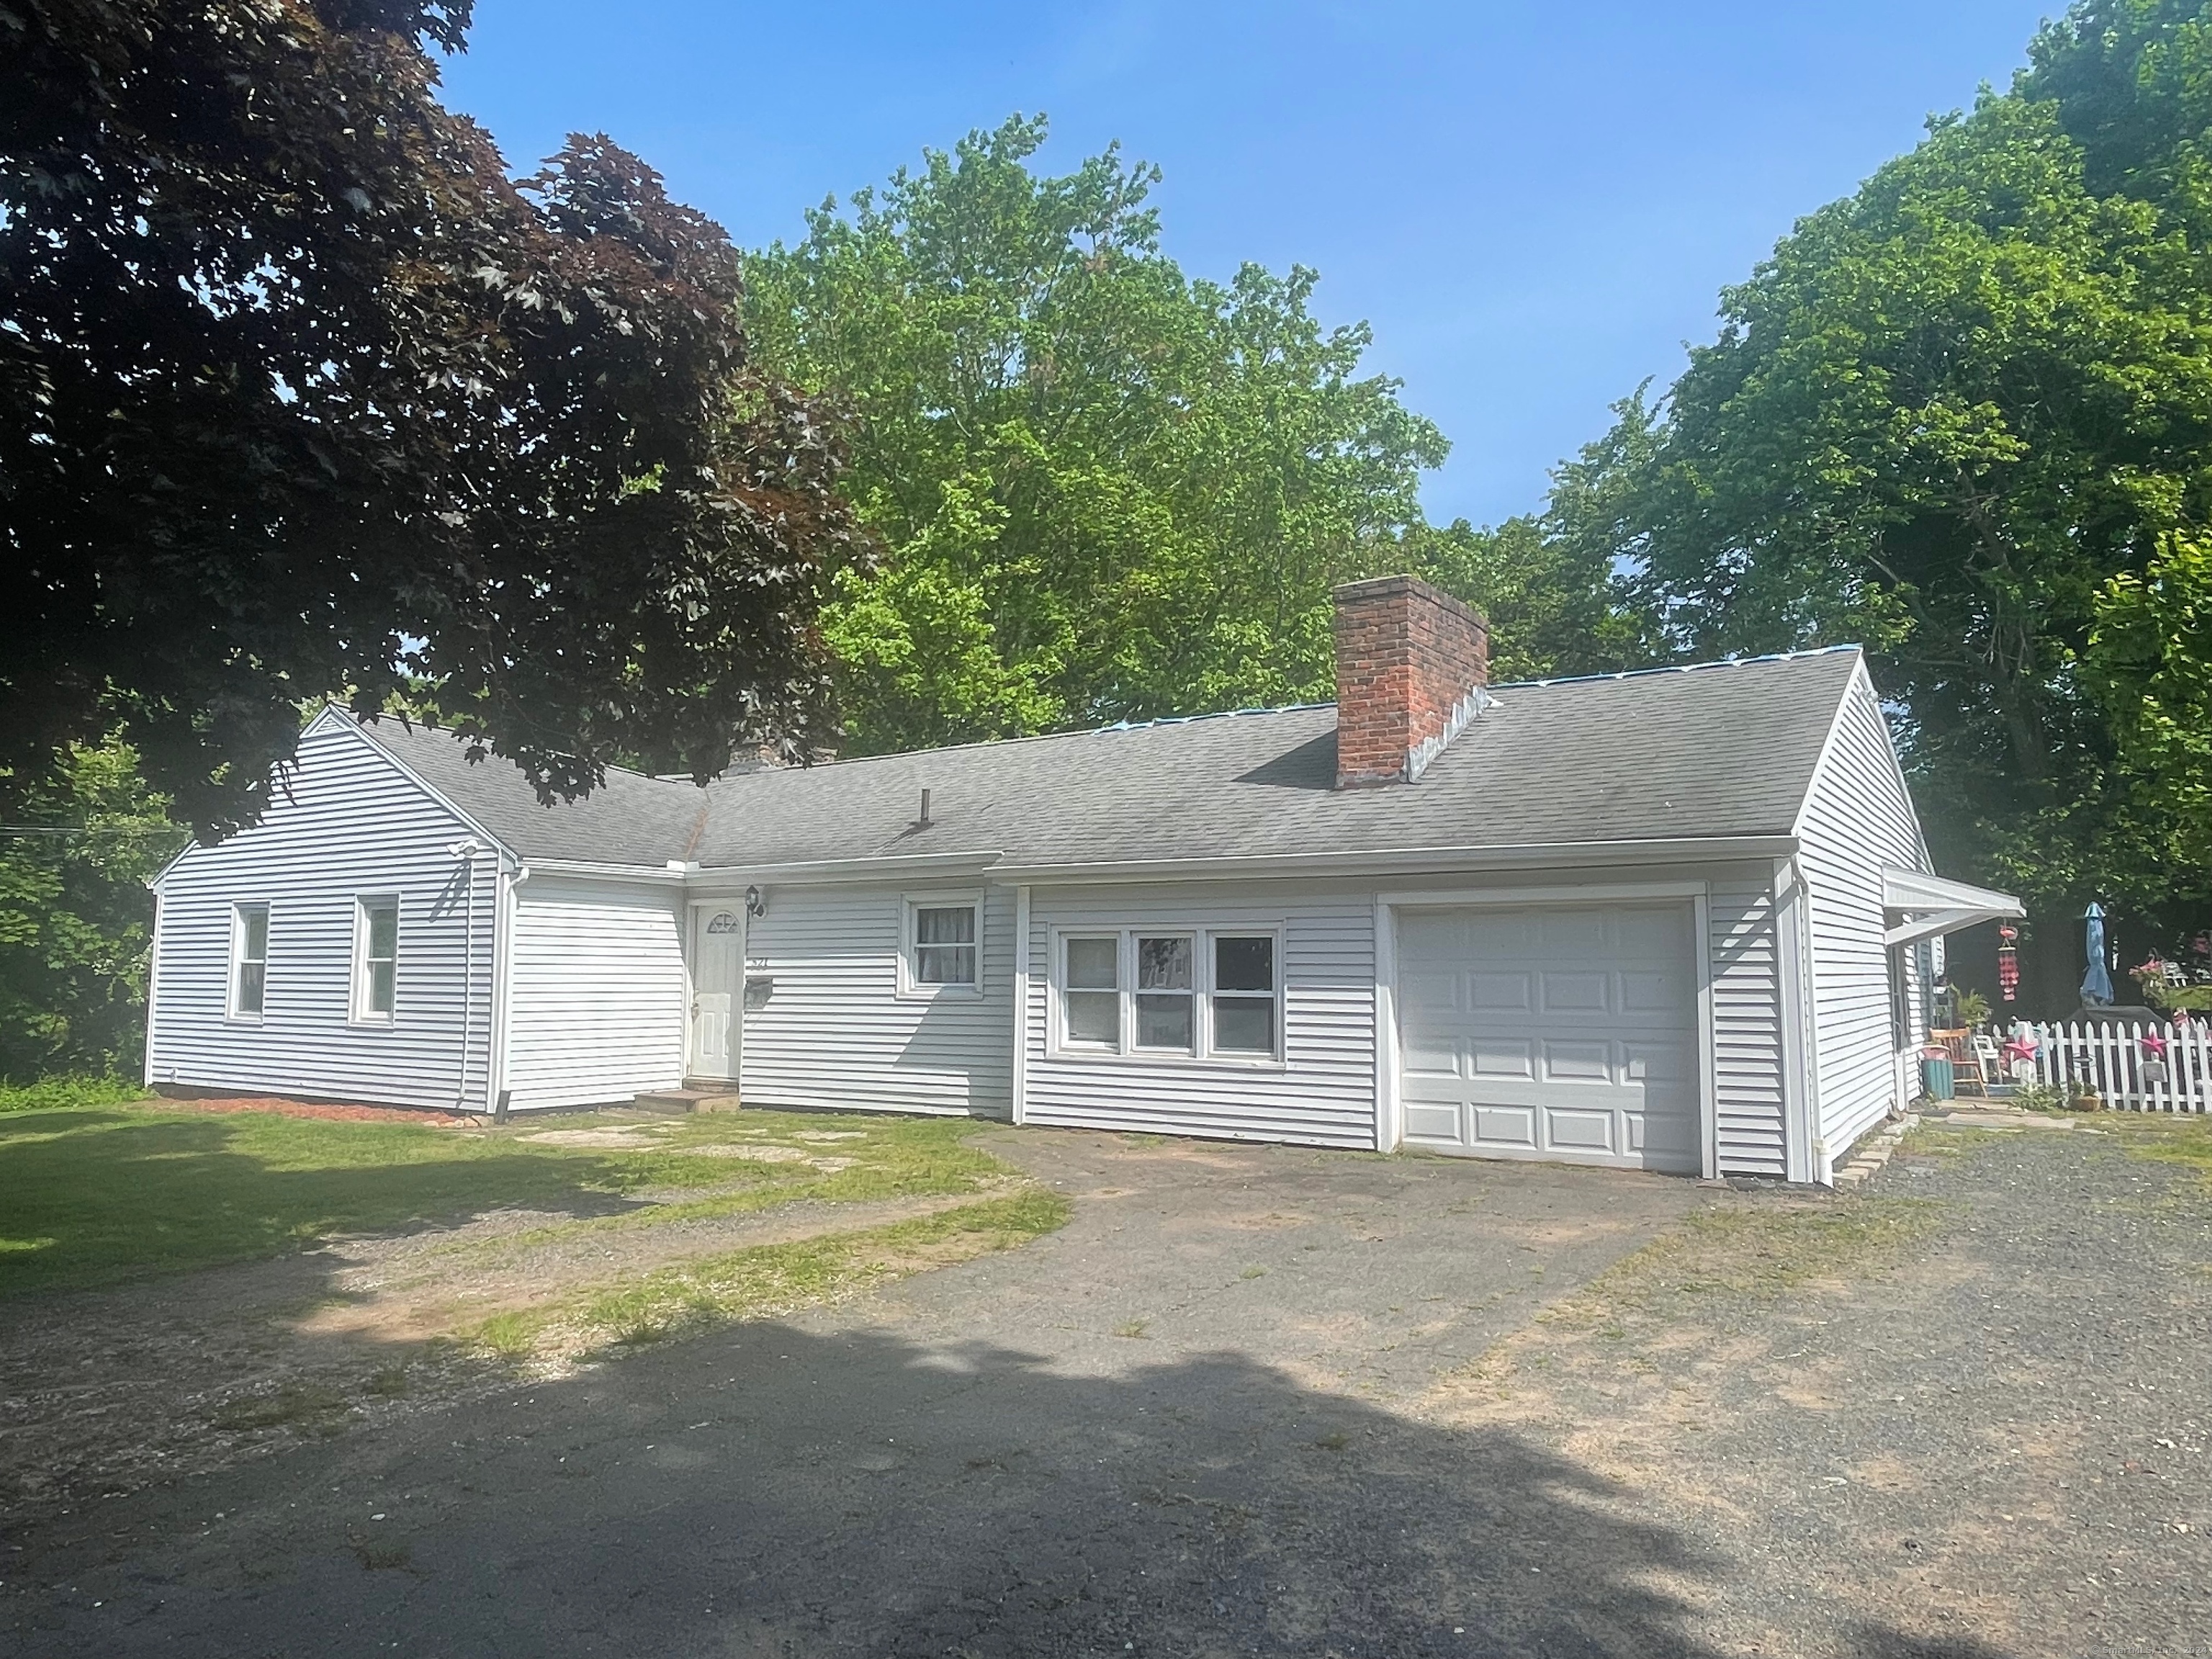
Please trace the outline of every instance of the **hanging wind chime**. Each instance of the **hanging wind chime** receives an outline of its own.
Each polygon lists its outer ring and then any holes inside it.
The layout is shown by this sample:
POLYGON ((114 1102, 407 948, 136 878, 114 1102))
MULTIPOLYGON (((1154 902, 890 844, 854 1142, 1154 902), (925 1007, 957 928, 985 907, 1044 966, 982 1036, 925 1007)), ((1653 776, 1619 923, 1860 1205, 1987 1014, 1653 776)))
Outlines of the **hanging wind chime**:
POLYGON ((1997 951, 1997 971, 2002 999, 2005 1003, 2015 1001, 2020 976, 2016 945, 2018 930, 2008 925, 2001 925, 1998 931, 2000 941, 1997 951))

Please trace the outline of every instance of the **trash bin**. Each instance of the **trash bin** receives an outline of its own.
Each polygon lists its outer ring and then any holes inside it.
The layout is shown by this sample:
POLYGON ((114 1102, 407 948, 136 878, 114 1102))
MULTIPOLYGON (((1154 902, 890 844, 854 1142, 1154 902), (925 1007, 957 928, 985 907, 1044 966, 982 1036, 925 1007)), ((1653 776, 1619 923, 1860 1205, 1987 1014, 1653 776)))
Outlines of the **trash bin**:
POLYGON ((1947 1054, 1926 1054, 1922 1060, 1923 1088, 1927 1096, 1936 1100, 1950 1101, 1955 1097, 1955 1071, 1954 1060, 1947 1054))

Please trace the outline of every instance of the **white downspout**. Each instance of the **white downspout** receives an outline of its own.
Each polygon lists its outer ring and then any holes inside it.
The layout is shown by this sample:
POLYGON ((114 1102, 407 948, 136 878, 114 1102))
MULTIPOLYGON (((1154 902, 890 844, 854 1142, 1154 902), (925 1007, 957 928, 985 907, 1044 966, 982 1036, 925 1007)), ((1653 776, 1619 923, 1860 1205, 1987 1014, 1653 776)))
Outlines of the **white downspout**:
MULTIPOLYGON (((469 1063, 471 1053, 474 995, 475 860, 483 849, 473 837, 450 843, 447 852, 461 861, 465 900, 465 925, 463 970, 463 1013, 454 1110, 466 1111, 469 1080, 469 1063)), ((489 1107, 488 1075, 486 1107, 489 1107)))

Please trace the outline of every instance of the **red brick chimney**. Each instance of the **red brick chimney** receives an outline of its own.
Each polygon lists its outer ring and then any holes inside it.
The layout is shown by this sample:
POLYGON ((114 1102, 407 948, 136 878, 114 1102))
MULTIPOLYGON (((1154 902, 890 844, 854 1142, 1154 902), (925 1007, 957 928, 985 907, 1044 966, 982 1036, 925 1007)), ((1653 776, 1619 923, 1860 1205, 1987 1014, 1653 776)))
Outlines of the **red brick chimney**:
POLYGON ((1342 788, 1413 781, 1480 708, 1488 670, 1487 625, 1483 617, 1465 604, 1409 574, 1348 583, 1334 589, 1334 650, 1338 708, 1337 785, 1342 788))

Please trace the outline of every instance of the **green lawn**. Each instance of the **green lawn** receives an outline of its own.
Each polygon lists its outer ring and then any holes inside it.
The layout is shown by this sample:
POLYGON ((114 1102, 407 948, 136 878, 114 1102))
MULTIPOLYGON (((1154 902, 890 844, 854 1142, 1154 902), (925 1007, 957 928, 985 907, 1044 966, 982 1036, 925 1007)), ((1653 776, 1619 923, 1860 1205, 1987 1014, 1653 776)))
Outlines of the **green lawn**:
POLYGON ((637 1119, 562 1116, 483 1132, 413 1124, 334 1121, 143 1103, 19 1109, 0 1115, 0 1296, 81 1287, 285 1252, 337 1234, 389 1232, 501 1208, 544 1209, 577 1218, 566 1224, 627 1227, 770 1206, 804 1198, 830 1201, 1003 1190, 1013 1172, 963 1142, 976 1127, 964 1119, 842 1118, 750 1111, 661 1121, 651 1127, 659 1145, 638 1150, 550 1145, 526 1138, 547 1130, 639 1127, 637 1119), (765 1163, 736 1155, 766 1146, 847 1163, 830 1170, 803 1162, 765 1163))

